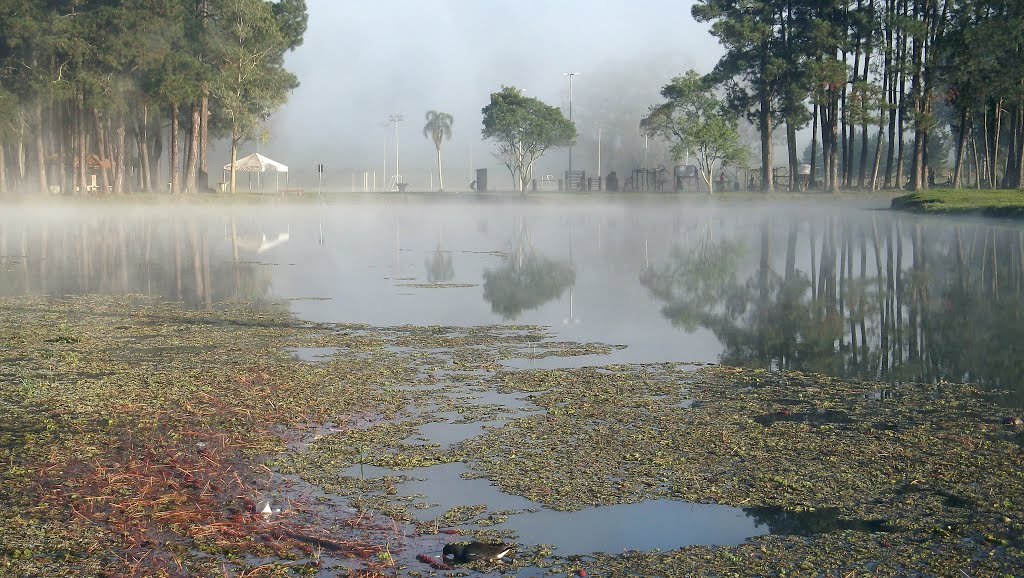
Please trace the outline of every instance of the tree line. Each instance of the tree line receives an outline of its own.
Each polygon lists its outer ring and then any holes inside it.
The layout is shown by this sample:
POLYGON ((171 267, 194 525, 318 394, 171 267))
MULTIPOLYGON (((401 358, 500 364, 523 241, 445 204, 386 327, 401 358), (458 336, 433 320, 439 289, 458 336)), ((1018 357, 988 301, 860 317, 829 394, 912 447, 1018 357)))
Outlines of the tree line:
POLYGON ((762 190, 773 191, 774 130, 785 130, 788 174, 799 175, 797 131, 812 126, 809 160, 812 175, 823 173, 818 185, 827 190, 897 188, 924 189, 934 183, 935 175, 928 169, 942 153, 936 141, 947 129, 953 140, 950 185, 959 188, 970 182, 979 187, 1023 188, 1024 180, 1024 3, 1016 0, 697 0, 691 11, 696 20, 707 23, 726 51, 709 76, 723 93, 729 109, 755 123, 760 134, 762 190))
MULTIPOLYGON (((0 5, 0 193, 11 190, 83 193, 92 190, 120 193, 147 191, 193 192, 207 187, 209 138, 230 138, 232 164, 240 143, 260 138, 264 120, 286 101, 288 93, 298 85, 298 79, 283 67, 284 54, 300 45, 308 22, 305 0, 7 0, 0 5)), ((234 169, 229 184, 234 191, 234 169)))

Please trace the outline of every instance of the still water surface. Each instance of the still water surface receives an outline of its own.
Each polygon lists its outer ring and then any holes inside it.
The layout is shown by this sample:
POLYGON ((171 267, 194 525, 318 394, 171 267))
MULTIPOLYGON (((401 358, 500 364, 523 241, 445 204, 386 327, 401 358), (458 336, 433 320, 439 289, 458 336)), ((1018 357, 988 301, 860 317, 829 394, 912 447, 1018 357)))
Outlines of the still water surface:
MULTIPOLYGON (((875 380, 972 381, 1013 392, 1003 400, 1020 405, 1024 395, 1024 298, 1024 227, 999 221, 910 216, 881 210, 887 203, 690 203, 659 199, 606 202, 571 199, 561 201, 435 200, 389 197, 383 200, 220 208, 157 207, 132 209, 7 206, 0 212, 0 295, 143 294, 181 300, 201 309, 226 300, 289 301, 296 316, 313 321, 452 325, 537 324, 549 327, 557 340, 624 344, 610 355, 506 361, 512 367, 545 367, 622 362, 693 361, 808 371, 875 380)), ((649 503, 569 513, 542 511, 509 519, 523 541, 541 543, 545 536, 573 536, 573 544, 561 543, 558 554, 676 547, 693 543, 736 543, 750 536, 791 526, 763 513, 693 505, 649 503), (581 535, 572 528, 604 526, 599 535, 581 535)), ((478 491, 490 502, 522 500, 501 494, 481 480, 459 482, 448 466, 424 473, 407 490, 443 505, 478 491)), ((419 432, 423 442, 452 443, 494 423, 447 429, 441 422, 419 432)))

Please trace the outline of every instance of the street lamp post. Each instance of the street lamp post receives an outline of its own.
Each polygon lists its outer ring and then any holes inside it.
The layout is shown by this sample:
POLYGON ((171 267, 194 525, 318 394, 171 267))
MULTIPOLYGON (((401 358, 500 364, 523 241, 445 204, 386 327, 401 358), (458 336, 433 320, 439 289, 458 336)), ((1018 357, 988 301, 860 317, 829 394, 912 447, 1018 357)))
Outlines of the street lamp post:
POLYGON ((393 124, 395 132, 395 153, 396 157, 395 166, 395 186, 399 182, 400 176, 400 159, 399 152, 398 129, 399 124, 404 120, 404 116, 399 113, 389 115, 388 120, 393 124))
MULTIPOLYGON (((577 72, 568 72, 563 74, 563 76, 567 76, 569 80, 569 120, 571 124, 573 121, 572 107, 573 101, 572 81, 574 76, 582 73, 577 72)), ((568 154, 568 172, 566 186, 566 190, 569 190, 570 183, 572 176, 572 147, 570 143, 568 154)))

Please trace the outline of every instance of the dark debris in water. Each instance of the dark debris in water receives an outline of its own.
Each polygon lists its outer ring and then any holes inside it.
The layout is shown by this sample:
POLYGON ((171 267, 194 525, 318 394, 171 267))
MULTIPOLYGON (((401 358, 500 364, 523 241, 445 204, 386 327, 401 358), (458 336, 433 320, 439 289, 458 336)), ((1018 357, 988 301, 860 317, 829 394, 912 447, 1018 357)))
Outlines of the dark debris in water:
POLYGON ((799 411, 795 412, 788 409, 781 409, 774 412, 753 417, 754 421, 766 427, 778 422, 797 422, 812 425, 837 424, 847 424, 852 422, 849 416, 844 412, 836 410, 828 410, 814 409, 807 411, 799 411))

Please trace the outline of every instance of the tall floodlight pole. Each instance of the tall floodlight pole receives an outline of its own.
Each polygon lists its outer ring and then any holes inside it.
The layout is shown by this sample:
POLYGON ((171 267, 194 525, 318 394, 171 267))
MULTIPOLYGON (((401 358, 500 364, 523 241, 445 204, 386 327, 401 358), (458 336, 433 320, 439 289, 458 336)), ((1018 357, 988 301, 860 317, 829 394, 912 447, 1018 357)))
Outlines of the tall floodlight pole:
POLYGON ((597 150, 597 176, 599 180, 600 188, 602 191, 604 188, 603 183, 600 179, 602 178, 601 153, 602 153, 601 147, 602 141, 602 127, 599 123, 598 127, 597 150))
MULTIPOLYGON (((582 73, 577 72, 568 72, 563 74, 563 76, 567 76, 569 80, 569 120, 571 124, 573 121, 572 107, 573 101, 572 81, 574 76, 582 73)), ((568 177, 566 185, 567 191, 571 183, 567 182, 572 179, 572 147, 570 144, 568 152, 568 177)))
POLYGON ((404 117, 401 113, 397 113, 389 115, 388 120, 393 124, 395 133, 395 154, 396 158, 395 163, 395 182, 397 183, 400 177, 400 159, 399 152, 398 129, 399 124, 404 121, 404 117))

